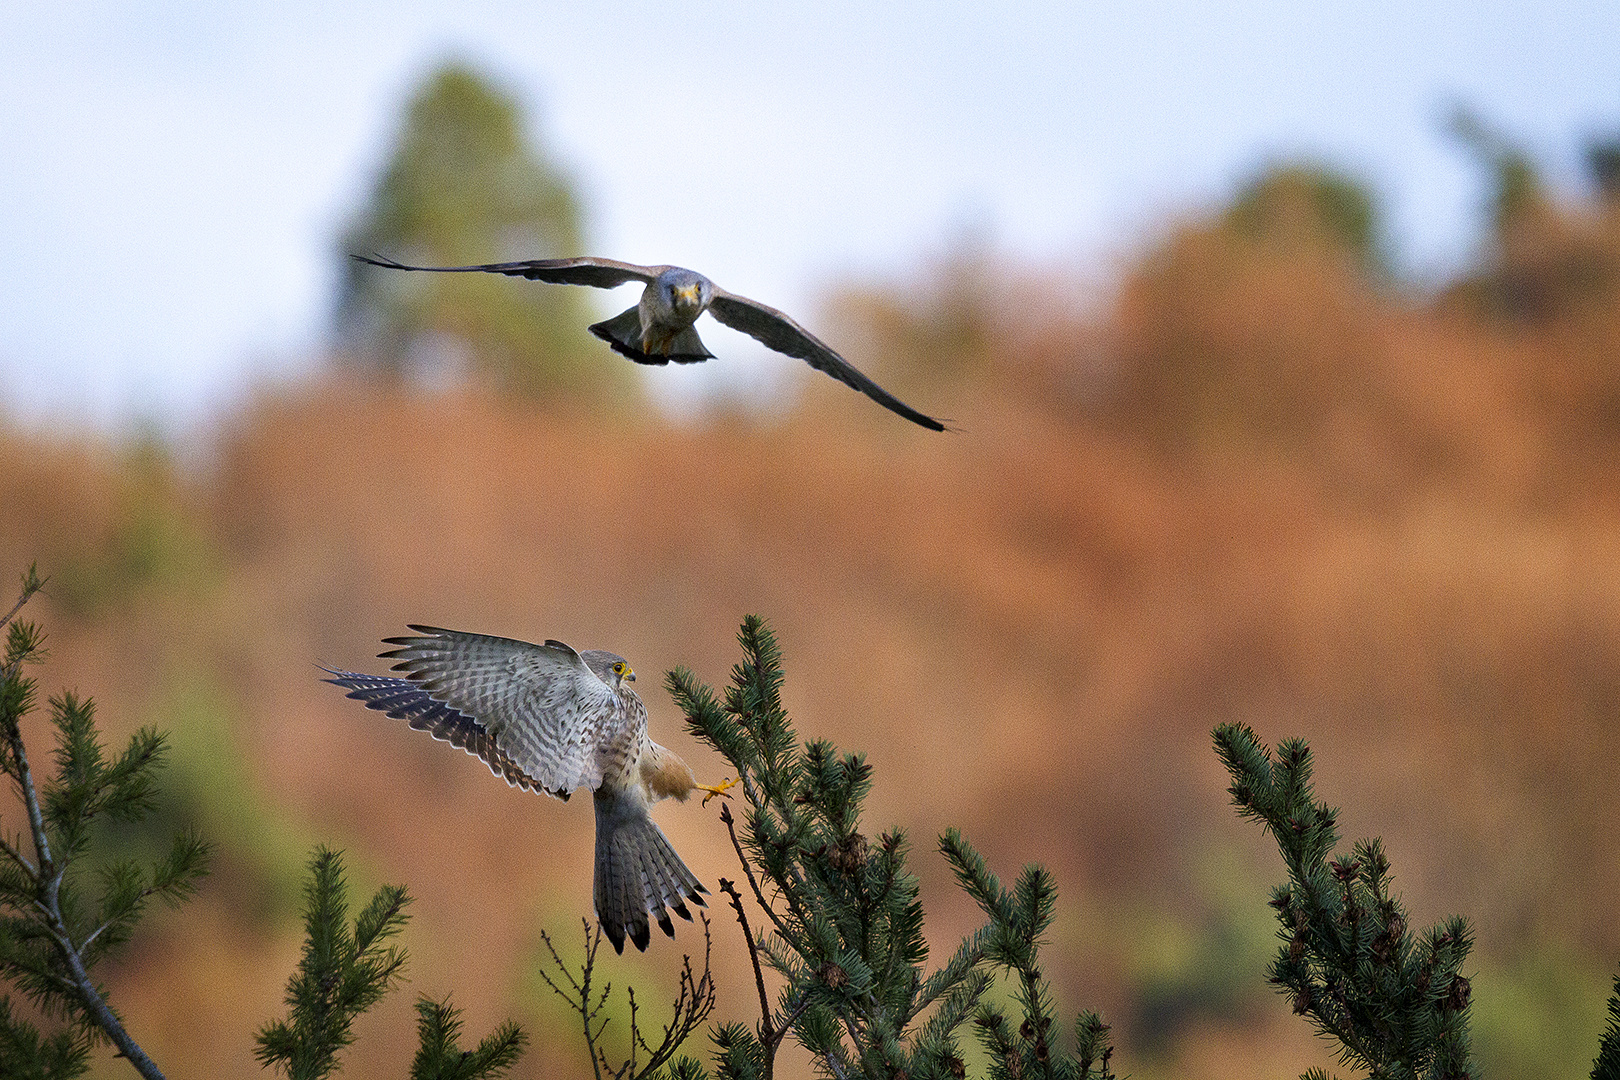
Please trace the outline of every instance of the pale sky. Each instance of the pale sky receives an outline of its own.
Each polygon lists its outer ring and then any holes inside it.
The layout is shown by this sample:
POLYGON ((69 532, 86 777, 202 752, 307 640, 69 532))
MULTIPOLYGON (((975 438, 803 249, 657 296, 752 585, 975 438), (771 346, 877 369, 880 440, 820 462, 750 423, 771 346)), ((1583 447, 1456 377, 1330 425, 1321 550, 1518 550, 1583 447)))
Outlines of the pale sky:
MULTIPOLYGON (((905 276, 969 231, 1013 257, 1061 263, 1101 276, 1177 213, 1217 204, 1264 161, 1308 155, 1362 174, 1383 198, 1401 267, 1416 280, 1436 280, 1477 250, 1481 175, 1440 131, 1448 107, 1463 101, 1523 141, 1557 186, 1577 187, 1584 143, 1620 132, 1620 2, 1301 4, 1294 0, 1103 4, 819 3, 380 3, 286 2, 34 3, 0 2, 0 410, 31 423, 185 426, 219 413, 255 385, 313 364, 329 327, 338 231, 360 203, 391 140, 402 102, 422 75, 451 55, 473 62, 521 94, 539 135, 578 181, 588 207, 591 254, 684 265, 810 321, 826 288, 849 276, 905 276)), ((719 329, 704 335, 735 371, 772 363, 719 329)), ((668 373, 678 394, 704 385, 701 375, 668 373)))

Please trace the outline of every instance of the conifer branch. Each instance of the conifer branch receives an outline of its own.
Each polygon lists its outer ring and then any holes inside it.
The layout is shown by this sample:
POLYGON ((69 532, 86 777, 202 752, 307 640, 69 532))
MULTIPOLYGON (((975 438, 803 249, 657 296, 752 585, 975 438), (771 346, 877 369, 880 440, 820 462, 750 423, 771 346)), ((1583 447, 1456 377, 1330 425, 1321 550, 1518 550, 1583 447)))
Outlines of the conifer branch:
POLYGON ((1308 1017, 1322 1034, 1339 1042, 1343 1060, 1367 1069, 1373 1076, 1407 1076, 1457 1080, 1470 1076, 1468 1027, 1470 983, 1459 971, 1473 944, 1468 921, 1455 917, 1415 938, 1408 933, 1405 907, 1390 894, 1389 862, 1377 839, 1357 843, 1350 855, 1330 860, 1338 841, 1335 809, 1314 799, 1311 752, 1302 739, 1279 743, 1275 760, 1247 725, 1224 724, 1214 729, 1215 748, 1233 779, 1229 791, 1240 814, 1258 820, 1275 837, 1291 880, 1272 891, 1283 946, 1271 969, 1270 982, 1291 999, 1294 1012, 1308 1017))
POLYGON ((321 846, 311 860, 306 888, 306 940, 299 968, 289 980, 286 995, 289 1017, 264 1026, 258 1034, 256 1055, 263 1065, 280 1067, 291 1080, 321 1080, 337 1070, 337 1054, 353 1042, 352 1026, 355 1019, 378 1001, 401 980, 406 957, 400 948, 382 944, 403 929, 409 897, 403 886, 383 886, 350 926, 347 919, 348 904, 341 854, 321 846))
POLYGON ((1620 1080, 1620 973, 1614 979, 1614 990, 1607 1004, 1607 1024, 1591 1074, 1592 1080, 1620 1080))
POLYGON ((0 620, 0 629, 4 629, 36 593, 42 590, 47 579, 40 578, 37 573, 37 564, 31 564, 23 574, 18 598, 13 606, 0 620))
POLYGON ((509 1020, 472 1050, 462 1050, 457 1043, 461 1028, 460 1011, 450 1006, 448 1001, 437 1003, 423 996, 417 1002, 419 1042, 420 1046, 412 1065, 411 1080, 497 1080, 515 1063, 527 1041, 527 1036, 509 1020))
POLYGON ((184 854, 145 874, 132 862, 116 863, 104 871, 103 922, 79 941, 66 913, 75 909, 76 890, 67 884, 68 867, 87 849, 89 825, 99 814, 138 820, 150 807, 151 771, 160 761, 164 742, 148 731, 137 734, 119 760, 106 764, 93 725, 92 706, 67 694, 52 700, 52 721, 58 732, 57 773, 42 796, 21 733, 21 719, 32 707, 35 685, 21 673, 24 664, 39 657, 43 638, 33 625, 13 621, 26 602, 44 585, 32 566, 24 576, 20 599, 0 620, 6 631, 5 660, 0 665, 0 769, 12 779, 27 818, 33 860, 15 843, 0 837, 0 847, 16 871, 0 879, 0 905, 20 912, 11 929, 12 940, 0 968, 46 1008, 74 1016, 83 1035, 65 1031, 53 1040, 42 1040, 26 1025, 10 1016, 9 1005, 0 997, 2 1037, 19 1054, 18 1068, 45 1068, 45 1060, 73 1061, 91 1038, 106 1037, 143 1077, 156 1080, 163 1074, 120 1022, 89 972, 94 959, 129 934, 147 899, 156 892, 177 900, 205 870, 207 850, 198 840, 176 848, 184 854))
POLYGON ((21 852, 18 848, 14 846, 2 836, 0 836, 0 852, 9 858, 26 874, 31 876, 37 874, 37 869, 21 852))
MULTIPOLYGON (((720 815, 756 901, 776 931, 756 940, 736 884, 722 880, 753 962, 762 1018, 755 1033, 731 1023, 715 1029, 716 1064, 723 1076, 766 1078, 772 1074, 776 1049, 790 1031, 831 1077, 884 1076, 960 1080, 964 1068, 956 1041, 959 1029, 978 1014, 1003 1033, 1026 1076, 1098 1077, 1064 1056, 1050 1043, 1051 995, 1035 961, 1040 938, 1051 918, 1055 897, 1049 874, 1028 868, 1011 895, 1002 891, 979 857, 954 831, 941 840, 942 848, 991 920, 956 949, 944 967, 929 974, 918 883, 906 868, 907 845, 903 831, 891 830, 870 841, 860 826, 861 805, 871 785, 872 769, 860 754, 841 753, 824 739, 800 743, 780 703, 781 655, 764 621, 749 616, 737 636, 744 655, 722 697, 682 670, 671 672, 666 684, 687 717, 689 730, 719 751, 737 771, 747 805, 742 830, 728 809, 720 815), (981 1000, 992 983, 991 961, 1011 975, 1024 1016, 1016 1027, 981 1000), (762 973, 767 963, 786 983, 773 1009, 762 973), (927 1024, 912 1025, 918 1014, 935 1006, 927 1024)), ((1108 1029, 1087 1027, 1096 1060, 1108 1029)))

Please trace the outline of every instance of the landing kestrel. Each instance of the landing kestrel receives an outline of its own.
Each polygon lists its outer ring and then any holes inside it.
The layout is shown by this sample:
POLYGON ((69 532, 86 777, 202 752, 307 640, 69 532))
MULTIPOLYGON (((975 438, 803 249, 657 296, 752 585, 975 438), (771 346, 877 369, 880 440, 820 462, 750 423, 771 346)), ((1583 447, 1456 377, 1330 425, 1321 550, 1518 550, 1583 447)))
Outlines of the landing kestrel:
POLYGON ((894 397, 783 312, 753 300, 726 291, 694 271, 666 265, 645 266, 591 257, 445 267, 414 266, 383 258, 354 255, 361 262, 389 269, 437 272, 487 272, 553 283, 612 288, 631 282, 646 283, 638 305, 609 320, 591 325, 588 329, 621 354, 641 364, 693 363, 712 358, 692 325, 705 310, 726 325, 750 335, 773 350, 804 361, 913 422, 935 431, 945 431, 945 423, 915 410, 894 397))
POLYGON ((665 907, 690 922, 686 899, 705 907, 704 889, 648 815, 652 803, 669 796, 683 801, 696 789, 720 795, 732 784, 698 785, 690 769, 678 756, 648 738, 646 708, 630 686, 636 676, 624 658, 602 650, 577 651, 555 639, 540 644, 411 624, 418 635, 384 639, 396 648, 378 655, 393 659, 403 678, 330 670, 330 682, 349 690, 348 696, 477 756, 510 785, 567 799, 577 787, 593 789, 596 815, 594 905, 602 930, 621 954, 626 936, 642 951, 649 942, 649 915, 672 938, 674 931, 665 907))

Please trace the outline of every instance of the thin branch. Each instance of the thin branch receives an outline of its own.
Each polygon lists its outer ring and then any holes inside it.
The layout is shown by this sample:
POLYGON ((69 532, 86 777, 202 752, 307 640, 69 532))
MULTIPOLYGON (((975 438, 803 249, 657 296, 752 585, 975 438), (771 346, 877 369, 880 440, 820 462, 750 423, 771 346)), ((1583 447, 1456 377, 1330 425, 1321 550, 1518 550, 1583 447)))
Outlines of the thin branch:
MULTIPOLYGON (((761 1009, 761 1041, 769 1045, 774 1031, 771 1018, 772 1011, 770 1007, 757 949, 742 903, 740 894, 729 879, 721 878, 718 886, 730 900, 745 936, 753 968, 761 1009)), ((769 1063, 766 1075, 770 1075, 769 1063)))
POLYGON ((29 570, 25 573, 23 587, 19 598, 12 608, 4 617, 0 617, 0 629, 4 629, 34 594, 42 589, 44 584, 44 579, 36 578, 35 569, 32 565, 29 570))
POLYGON ((593 1036, 591 1029, 591 1020, 601 1010, 606 998, 606 989, 594 1013, 588 1009, 591 979, 596 955, 596 948, 600 940, 600 929, 593 938, 588 919, 585 923, 586 955, 581 974, 581 1000, 586 1007, 581 1009, 584 1035, 592 1057, 593 1071, 597 1080, 601 1080, 602 1070, 606 1068, 606 1062, 596 1042, 606 1024, 606 1019, 593 1036))
POLYGON ((121 1023, 96 990, 78 952, 74 949, 58 914, 51 929, 59 951, 72 972, 77 991, 85 1008, 114 1043, 118 1050, 146 1080, 165 1080, 162 1073, 144 1051, 127 1033, 121 1023))
MULTIPOLYGON (((642 1043, 649 1055, 647 1062, 635 1076, 637 1080, 654 1075, 674 1054, 685 1041, 707 1018, 714 1006, 714 989, 710 965, 712 942, 709 919, 704 915, 705 953, 703 973, 701 977, 694 976, 690 954, 683 956, 682 970, 671 1022, 666 1026, 659 1047, 654 1050, 642 1043)), ((632 1010, 632 1025, 634 1033, 634 1009, 632 1010)))
POLYGON ((586 1047, 596 1080, 640 1080, 656 1073, 713 1011, 715 999, 711 968, 712 944, 711 922, 705 914, 702 919, 705 942, 703 974, 695 974, 691 956, 684 956, 671 1021, 664 1026, 659 1046, 652 1047, 639 1026, 640 1005, 633 987, 628 991, 630 1000, 630 1049, 628 1057, 616 1069, 609 1061, 601 1041, 610 1018, 603 1015, 611 992, 611 983, 604 983, 599 993, 593 989, 594 969, 601 939, 600 929, 593 933, 588 921, 584 922, 586 951, 579 976, 576 980, 545 930, 540 935, 553 963, 561 973, 560 980, 552 978, 542 966, 539 970, 540 978, 580 1016, 586 1047))
POLYGON ((2 836, 0 836, 0 851, 14 861, 30 878, 38 878, 38 870, 22 853, 2 836))
POLYGON ((163 1080, 163 1075, 144 1051, 128 1034, 96 989, 66 926, 59 905, 60 888, 65 867, 58 868, 52 859, 42 813, 19 728, 12 726, 5 732, 17 769, 18 782, 23 794, 38 859, 38 868, 31 875, 43 894, 39 899, 48 931, 61 958, 69 969, 74 991, 89 1017, 104 1031, 120 1052, 148 1080, 163 1080))
POLYGON ((808 990, 800 996, 799 1002, 780 1024, 775 1034, 775 1041, 778 1045, 805 1011, 810 1003, 808 990))
POLYGON ((629 1057, 615 1075, 620 1078, 628 1072, 634 1072, 638 1045, 645 1047, 645 1041, 640 1032, 638 1024, 638 1006, 635 998, 634 987, 630 986, 628 990, 630 1009, 630 1019, 631 1037, 629 1057))
POLYGON ((5 733, 12 754, 17 766, 17 781, 23 795, 38 862, 36 877, 43 883, 50 878, 50 885, 56 885, 60 879, 51 856, 49 843, 26 752, 21 738, 20 727, 10 724, 5 733))
POLYGON ((774 1023, 758 954, 758 950, 743 908, 741 895, 730 880, 722 878, 719 882, 720 890, 727 895, 735 911, 744 934, 753 968, 761 1008, 760 1041, 766 1052, 764 1067, 764 1080, 772 1080, 776 1052, 792 1024, 802 1014, 808 1003, 808 993, 804 996, 789 1017, 780 1025, 774 1023))
POLYGON ((735 830, 735 823, 729 805, 722 804, 720 818, 726 826, 732 843, 749 884, 758 904, 783 936, 788 937, 788 931, 782 920, 765 900, 750 863, 741 846, 735 830))

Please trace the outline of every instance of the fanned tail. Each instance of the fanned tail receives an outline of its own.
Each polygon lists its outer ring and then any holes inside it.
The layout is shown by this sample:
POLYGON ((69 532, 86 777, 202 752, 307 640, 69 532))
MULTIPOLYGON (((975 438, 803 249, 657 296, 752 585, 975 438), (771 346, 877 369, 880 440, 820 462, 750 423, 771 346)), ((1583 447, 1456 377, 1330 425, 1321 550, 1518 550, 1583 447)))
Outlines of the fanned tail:
POLYGON ((617 352, 638 363, 663 366, 672 361, 676 363, 693 363, 712 358, 713 354, 704 346, 695 328, 688 326, 669 339, 667 349, 661 344, 654 346, 660 350, 652 353, 644 351, 639 307, 632 307, 614 318, 593 324, 588 328, 592 334, 605 341, 617 352))
POLYGON ((595 794, 597 829, 593 898, 601 928, 620 954, 627 936, 639 951, 645 951, 650 939, 649 915, 670 938, 675 932, 665 907, 689 922, 692 917, 685 900, 706 906, 701 894, 707 891, 686 866, 657 825, 648 816, 646 804, 635 794, 601 788, 595 794))

